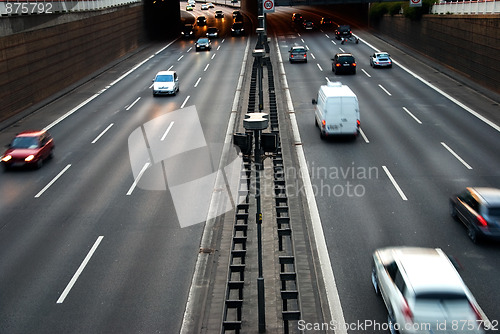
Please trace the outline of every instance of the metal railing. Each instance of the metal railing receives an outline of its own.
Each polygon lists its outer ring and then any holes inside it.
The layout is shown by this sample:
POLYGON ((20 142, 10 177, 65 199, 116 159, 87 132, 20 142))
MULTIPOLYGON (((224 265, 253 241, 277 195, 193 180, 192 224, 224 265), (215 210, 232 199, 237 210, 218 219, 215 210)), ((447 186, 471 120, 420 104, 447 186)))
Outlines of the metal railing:
POLYGON ((0 16, 34 15, 55 14, 73 12, 92 11, 105 9, 140 2, 143 0, 99 0, 67 1, 49 0, 51 1, 35 0, 22 0, 16 1, 8 0, 0 1, 0 16))
POLYGON ((436 3, 432 6, 431 13, 434 14, 496 14, 500 13, 500 1, 484 0, 475 1, 443 2, 436 3))

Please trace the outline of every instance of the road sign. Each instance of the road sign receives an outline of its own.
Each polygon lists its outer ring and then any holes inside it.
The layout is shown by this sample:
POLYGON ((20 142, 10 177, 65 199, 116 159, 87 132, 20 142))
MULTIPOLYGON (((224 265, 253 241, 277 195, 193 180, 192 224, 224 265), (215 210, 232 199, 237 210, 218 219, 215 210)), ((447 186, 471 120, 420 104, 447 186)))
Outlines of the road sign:
POLYGON ((275 7, 274 0, 263 0, 263 11, 264 13, 268 13, 275 12, 275 7))
POLYGON ((422 7, 422 0, 410 0, 409 6, 412 7, 422 7))

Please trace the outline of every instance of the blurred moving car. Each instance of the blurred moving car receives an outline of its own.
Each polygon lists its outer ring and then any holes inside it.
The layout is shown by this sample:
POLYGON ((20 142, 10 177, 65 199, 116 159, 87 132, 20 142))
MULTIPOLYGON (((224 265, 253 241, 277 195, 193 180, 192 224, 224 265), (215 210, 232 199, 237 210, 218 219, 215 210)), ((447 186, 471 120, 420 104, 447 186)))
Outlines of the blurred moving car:
POLYGON ((208 27, 207 29, 206 36, 208 37, 217 38, 218 36, 218 34, 219 30, 215 27, 208 27))
POLYGON ((190 38, 193 37, 194 33, 194 26, 191 24, 185 24, 182 28, 181 33, 182 37, 186 38, 190 38))
POLYGON ((202 50, 210 51, 211 49, 211 43, 209 39, 207 38, 200 38, 196 41, 195 46, 195 48, 196 52, 202 50))
POLYGON ((207 20, 205 16, 198 16, 196 21, 198 26, 205 26, 207 24, 207 20))
POLYGON ((241 36, 245 34, 244 25, 242 22, 236 22, 232 25, 231 30, 232 37, 233 36, 241 36))
POLYGON ((467 187, 464 191, 450 198, 450 213, 453 218, 460 221, 466 226, 468 235, 473 242, 477 242, 480 237, 494 238, 500 240, 500 189, 485 187, 467 187))
POLYGON ((179 83, 178 76, 176 71, 159 71, 156 75, 153 81, 153 96, 164 95, 176 95, 179 91, 179 83))
POLYGON ((298 13, 293 13, 292 16, 292 22, 297 23, 301 23, 303 21, 303 17, 302 14, 298 13))
POLYGON ((292 46, 290 50, 289 51, 289 61, 290 63, 295 62, 307 62, 307 49, 303 46, 292 46))
POLYGON ((201 10, 208 10, 209 8, 207 4, 202 4, 201 6, 201 10))
POLYGON ((224 18, 224 14, 222 10, 216 10, 215 13, 215 18, 224 18))
POLYGON ((356 74, 356 63, 355 59, 353 55, 349 53, 337 53, 332 60, 332 71, 336 74, 345 73, 349 73, 356 74))
POLYGON ((370 66, 374 67, 392 67, 392 60, 390 56, 387 52, 377 52, 370 56, 370 66))
POLYGON ((8 146, 6 151, 1 157, 1 163, 5 170, 14 167, 30 167, 40 168, 45 160, 52 158, 53 154, 54 146, 53 140, 50 134, 44 130, 38 131, 25 131, 18 133, 8 146))
POLYGON ((481 325, 482 317, 480 309, 474 297, 465 284, 451 261, 441 249, 404 247, 390 247, 376 250, 373 254, 373 260, 372 283, 377 294, 381 295, 388 311, 388 321, 391 333, 398 332, 402 334, 411 333, 484 333, 481 325), (466 326, 452 326, 458 323, 466 324, 466 326))
POLYGON ((186 11, 193 11, 193 9, 194 9, 192 5, 187 5, 186 7, 186 11))
POLYGON ((207 3, 208 8, 214 8, 215 7, 213 3, 211 2, 209 3, 207 3))
POLYGON ((334 26, 334 23, 332 18, 328 17, 322 17, 320 21, 320 26, 325 27, 330 27, 334 26))
POLYGON ((357 44, 359 43, 359 39, 353 36, 350 25, 339 25, 335 31, 335 37, 337 40, 341 40, 341 44, 344 44, 346 40, 347 41, 353 41, 357 44))
POLYGON ((309 20, 304 20, 303 23, 303 28, 306 30, 312 30, 314 29, 314 25, 313 21, 309 20))

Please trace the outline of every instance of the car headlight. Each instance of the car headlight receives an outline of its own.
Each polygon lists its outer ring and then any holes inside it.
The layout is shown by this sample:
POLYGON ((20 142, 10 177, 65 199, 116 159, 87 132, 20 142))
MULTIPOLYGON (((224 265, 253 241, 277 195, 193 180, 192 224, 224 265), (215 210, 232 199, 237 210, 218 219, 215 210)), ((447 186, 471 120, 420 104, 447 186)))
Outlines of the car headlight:
POLYGON ((3 156, 1 160, 1 161, 6 162, 7 162, 12 159, 12 156, 10 155, 5 155, 7 156, 3 156))
POLYGON ((34 155, 30 155, 24 159, 26 160, 24 161, 29 162, 33 160, 35 156, 34 155))

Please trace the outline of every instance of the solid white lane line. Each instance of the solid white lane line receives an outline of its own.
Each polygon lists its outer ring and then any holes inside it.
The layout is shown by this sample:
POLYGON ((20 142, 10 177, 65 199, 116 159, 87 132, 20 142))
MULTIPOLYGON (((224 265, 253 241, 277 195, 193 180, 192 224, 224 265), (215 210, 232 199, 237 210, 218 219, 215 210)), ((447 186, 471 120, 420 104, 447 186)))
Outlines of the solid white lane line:
POLYGON ((185 104, 186 104, 190 97, 191 96, 187 96, 186 98, 180 107, 181 109, 184 108, 185 104))
POLYGON ((161 138, 161 142, 162 140, 163 142, 166 137, 168 133, 171 129, 174 123, 174 121, 172 121, 167 129, 161 138))
POLYGON ((138 97, 131 105, 128 105, 130 106, 126 108, 126 111, 129 111, 141 98, 142 97, 138 97))
POLYGON ((207 64, 205 68, 204 67, 204 71, 208 71, 207 70, 210 64, 207 64))
POLYGON ((403 107, 403 111, 404 109, 417 123, 422 124, 422 122, 415 116, 405 107, 403 107))
POLYGON ((368 77, 371 77, 371 75, 363 69, 360 70, 368 77))
POLYGON ((197 87, 200 81, 201 81, 201 77, 199 78, 198 79, 195 84, 194 87, 197 87))
POLYGON ((392 94, 388 91, 380 84, 378 85, 387 95, 392 96, 392 94))
POLYGON ((59 298, 56 303, 58 304, 63 303, 66 297, 81 274, 92 256, 95 252, 96 250, 103 238, 103 236, 99 236, 95 242, 91 249, 70 281, 59 298))
POLYGON ((320 64, 317 64, 318 67, 320 71, 323 71, 322 66, 321 68, 320 64))
POLYGON ((361 128, 359 130, 361 135, 366 143, 369 143, 369 141, 367 137, 364 133, 361 128))
POLYGON ((115 123, 111 123, 108 127, 99 134, 91 143, 94 144, 111 128, 114 124, 115 123))
POLYGON ((396 189, 403 200, 406 201, 407 199, 407 198, 400 187, 391 174, 386 166, 382 166, 382 167, 389 178, 393 185, 396 189))
POLYGON ((441 145, 445 148, 458 160, 468 169, 474 169, 468 164, 456 153, 447 145, 443 142, 441 142, 441 145))
POLYGON ((35 198, 37 198, 41 196, 44 192, 58 180, 71 166, 71 164, 68 164, 61 172, 44 187, 39 193, 35 195, 35 198))
POLYGON ((147 169, 151 164, 150 162, 147 162, 143 167, 137 177, 134 181, 130 188, 126 194, 128 196, 130 196, 137 185, 140 179, 147 169))
MULTIPOLYGON (((326 242, 314 192, 308 169, 308 165, 301 141, 300 132, 296 118, 291 96, 287 81, 286 74, 281 53, 277 52, 279 67, 279 72, 282 79, 282 86, 285 91, 289 115, 291 123, 296 153, 299 161, 299 169, 301 177, 304 183, 307 205, 310 213, 313 237, 315 241, 321 275, 322 282, 325 287, 327 302, 329 307, 331 319, 337 324, 335 334, 347 334, 347 328, 340 299, 326 242)), ((274 36, 276 48, 279 51, 279 43, 278 38, 274 36)))

